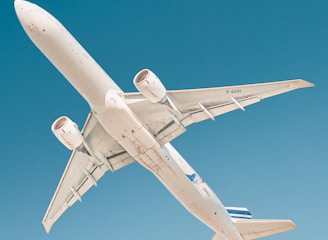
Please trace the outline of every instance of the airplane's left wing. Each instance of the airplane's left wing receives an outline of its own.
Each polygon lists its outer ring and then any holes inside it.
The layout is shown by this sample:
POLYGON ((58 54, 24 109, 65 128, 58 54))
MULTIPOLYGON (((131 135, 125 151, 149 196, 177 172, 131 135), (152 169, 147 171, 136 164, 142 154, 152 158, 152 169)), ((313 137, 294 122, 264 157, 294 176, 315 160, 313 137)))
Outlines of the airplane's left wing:
POLYGON ((146 99, 141 93, 128 93, 124 95, 127 103, 132 110, 141 121, 152 133, 162 145, 172 140, 184 132, 186 127, 194 123, 209 119, 214 119, 216 116, 238 109, 244 110, 244 107, 258 102, 263 99, 287 92, 301 88, 311 87, 313 84, 301 79, 291 80, 258 84, 211 88, 184 90, 167 91, 167 100, 164 104, 160 103, 152 103, 146 99))
POLYGON ((128 165, 134 161, 127 152, 106 133, 92 113, 90 113, 82 132, 87 149, 90 153, 86 151, 73 151, 73 152, 60 181, 50 204, 42 222, 47 232, 49 232, 55 221, 71 206, 77 201, 81 201, 81 197, 93 186, 96 185, 98 180, 109 170, 114 171, 128 165))

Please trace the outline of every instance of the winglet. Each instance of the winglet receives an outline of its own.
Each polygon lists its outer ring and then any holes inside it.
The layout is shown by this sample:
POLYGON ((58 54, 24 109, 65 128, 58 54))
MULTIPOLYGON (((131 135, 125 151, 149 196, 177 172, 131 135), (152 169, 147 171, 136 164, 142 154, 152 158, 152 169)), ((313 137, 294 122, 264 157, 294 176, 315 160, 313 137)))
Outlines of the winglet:
POLYGON ((313 87, 316 85, 312 83, 302 79, 298 79, 295 81, 298 81, 300 83, 299 86, 301 88, 313 87))

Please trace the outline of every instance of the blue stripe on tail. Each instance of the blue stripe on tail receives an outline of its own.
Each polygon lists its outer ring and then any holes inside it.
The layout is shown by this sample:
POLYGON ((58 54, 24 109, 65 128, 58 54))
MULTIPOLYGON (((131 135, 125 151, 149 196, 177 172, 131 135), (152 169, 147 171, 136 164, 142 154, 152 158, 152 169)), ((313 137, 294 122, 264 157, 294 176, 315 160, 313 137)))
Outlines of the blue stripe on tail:
POLYGON ((248 209, 247 208, 235 207, 226 207, 226 209, 229 214, 231 218, 246 219, 251 219, 252 217, 252 216, 248 209))

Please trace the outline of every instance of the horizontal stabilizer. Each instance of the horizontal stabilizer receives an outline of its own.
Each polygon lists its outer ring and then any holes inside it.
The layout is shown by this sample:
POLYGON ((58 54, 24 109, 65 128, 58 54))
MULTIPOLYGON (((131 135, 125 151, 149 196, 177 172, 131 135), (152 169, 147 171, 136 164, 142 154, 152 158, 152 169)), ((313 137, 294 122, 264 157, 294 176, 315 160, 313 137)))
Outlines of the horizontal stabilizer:
POLYGON ((237 220, 233 222, 235 226, 238 230, 243 238, 246 240, 256 239, 259 238, 264 237, 275 234, 288 231, 293 230, 296 228, 295 224, 290 220, 237 220))

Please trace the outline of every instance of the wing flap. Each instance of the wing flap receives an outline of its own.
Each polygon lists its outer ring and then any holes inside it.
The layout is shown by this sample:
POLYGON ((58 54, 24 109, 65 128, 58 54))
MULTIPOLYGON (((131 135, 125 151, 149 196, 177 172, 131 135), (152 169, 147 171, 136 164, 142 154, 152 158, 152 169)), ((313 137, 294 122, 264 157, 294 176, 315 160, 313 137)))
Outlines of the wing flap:
MULTIPOLYGON (((232 99, 231 102, 224 103, 219 105, 206 107, 206 109, 210 114, 210 115, 214 117, 229 112, 233 111, 240 108, 232 99)), ((194 123, 206 120, 210 118, 210 116, 203 109, 199 107, 199 109, 195 110, 192 112, 190 112, 190 114, 189 118, 192 118, 185 121, 184 120, 185 126, 189 124, 194 123)), ((261 99, 257 97, 249 97, 251 98, 239 99, 238 98, 238 103, 243 107, 245 107, 258 102, 262 100, 261 99)))
POLYGON ((290 220, 236 220, 238 221, 234 221, 234 224, 240 233, 242 237, 246 240, 250 240, 265 237, 271 235, 293 230, 296 228, 295 224, 290 220))

